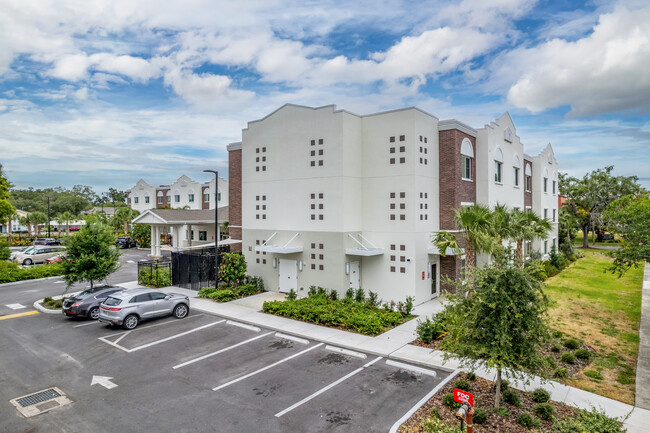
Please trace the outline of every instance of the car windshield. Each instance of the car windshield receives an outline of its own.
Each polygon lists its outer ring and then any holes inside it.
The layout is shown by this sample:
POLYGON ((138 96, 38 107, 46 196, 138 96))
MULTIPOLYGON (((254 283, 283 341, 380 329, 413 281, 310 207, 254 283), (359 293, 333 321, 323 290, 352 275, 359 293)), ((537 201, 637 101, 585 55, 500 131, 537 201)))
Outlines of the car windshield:
POLYGON ((28 254, 32 252, 34 250, 34 246, 29 246, 29 247, 22 249, 21 252, 24 253, 28 254))
POLYGON ((122 300, 117 298, 111 297, 109 296, 103 303, 104 305, 111 306, 115 306, 119 305, 122 301, 122 300))

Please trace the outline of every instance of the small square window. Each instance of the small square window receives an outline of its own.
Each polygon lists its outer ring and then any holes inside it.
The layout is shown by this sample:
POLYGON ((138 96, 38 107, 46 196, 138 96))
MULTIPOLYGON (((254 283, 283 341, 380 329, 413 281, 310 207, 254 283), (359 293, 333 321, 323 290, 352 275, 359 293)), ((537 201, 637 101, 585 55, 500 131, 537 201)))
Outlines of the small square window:
POLYGON ((319 199, 323 199, 324 198, 324 194, 323 193, 319 193, 319 199))
POLYGON ((260 196, 256 196, 256 200, 259 200, 260 198, 260 196))
POLYGON ((321 209, 321 211, 324 207, 324 206, 321 202, 319 205, 319 209, 321 209))
POLYGON ((315 243, 311 243, 311 248, 314 249, 316 248, 316 244, 315 243))
POLYGON ((260 158, 258 157, 256 157, 256 163, 259 162, 260 158))
POLYGON ((319 265, 319 270, 322 271, 324 270, 324 265, 319 265))
POLYGON ((396 245, 395 244, 391 244, 390 246, 390 250, 394 250, 396 249, 396 245))
POLYGON ((428 198, 428 193, 425 192, 424 198, 426 198, 424 199, 428 198))
POLYGON ((405 152, 405 146, 400 146, 400 152, 403 152, 401 153, 405 152))
POLYGON ((312 146, 315 145, 315 140, 311 140, 311 144, 312 146))
POLYGON ((424 142, 427 143, 427 137, 424 137, 424 142))
POLYGON ((266 156, 263 156, 262 158, 262 162, 265 162, 266 160, 266 156))
POLYGON ((390 194, 390 198, 392 199, 395 198, 395 192, 391 192, 390 194))
POLYGON ((425 214, 425 220, 428 220, 428 214, 425 214))
POLYGON ((323 220, 324 217, 323 214, 319 214, 319 220, 323 220))
POLYGON ((263 195, 262 198, 263 201, 267 200, 266 199, 266 195, 263 195))
POLYGON ((396 269, 395 266, 391 266, 390 268, 390 272, 395 272, 396 269))
POLYGON ((260 264, 258 263, 260 263, 260 259, 258 258, 256 258, 256 263, 260 264))
POLYGON ((311 161, 310 166, 314 167, 315 165, 315 161, 311 161))
POLYGON ((259 245, 260 243, 260 241, 258 240, 256 240, 256 245, 259 245))
POLYGON ((262 214, 262 219, 266 220, 264 219, 266 219, 266 214, 262 214))
POLYGON ((405 220, 405 214, 400 214, 400 220, 405 220))
POLYGON ((400 273, 406 273, 406 268, 404 267, 400 267, 400 273))
POLYGON ((420 153, 421 152, 423 152, 423 148, 421 145, 419 148, 420 153))
POLYGON ((258 148, 256 148, 256 153, 259 153, 260 149, 258 148))
POLYGON ((315 210, 315 204, 312 203, 311 205, 311 209, 314 210, 315 210))
POLYGON ((259 172, 259 168, 261 167, 257 166, 256 167, 256 172, 259 172))
POLYGON ((420 157, 419 160, 420 164, 423 164, 423 158, 420 157))
POLYGON ((263 259, 262 262, 262 264, 266 264, 266 259, 263 259))
POLYGON ((315 214, 311 214, 311 220, 315 220, 315 214))
POLYGON ((395 255, 391 255, 390 257, 390 261, 395 261, 396 257, 395 255))
POLYGON ((312 157, 315 156, 315 150, 312 150, 310 153, 312 157))
POLYGON ((319 245, 319 249, 324 249, 324 244, 320 243, 319 245))
POLYGON ((425 203, 424 206, 425 209, 428 209, 428 203, 425 203))
POLYGON ((390 164, 395 164, 395 158, 390 158, 390 164))
POLYGON ((256 205, 256 210, 259 210, 260 206, 258 205, 256 205))
POLYGON ((390 220, 395 220, 395 214, 390 214, 390 220))
POLYGON ((323 254, 319 254, 319 260, 323 260, 324 258, 323 254))
POLYGON ((400 203, 400 209, 405 209, 405 203, 400 203))
POLYGON ((400 262, 406 262, 406 257, 404 256, 400 256, 400 262))
POLYGON ((424 193, 420 192, 420 198, 423 198, 423 194, 424 193))
POLYGON ((312 193, 311 195, 311 199, 315 199, 315 193, 312 193))
POLYGON ((323 139, 319 139, 319 145, 322 145, 323 143, 323 139))
POLYGON ((424 151, 424 153, 427 154, 428 152, 427 153, 427 149, 425 146, 424 151))
POLYGON ((395 147, 391 147, 389 150, 390 153, 393 154, 395 153, 395 147))
POLYGON ((262 171, 266 171, 266 166, 262 166, 262 171))
POLYGON ((425 157, 424 162, 424 164, 427 165, 427 160, 425 157))
POLYGON ((311 269, 314 270, 316 269, 316 265, 315 264, 311 264, 311 269))
POLYGON ((262 150, 262 152, 266 152, 266 147, 263 147, 262 150))
POLYGON ((406 249, 406 245, 400 245, 400 251, 405 251, 406 249))
POLYGON ((400 198, 405 198, 406 193, 404 192, 400 192, 400 198))
POLYGON ((394 142, 395 142, 395 137, 393 136, 391 136, 389 140, 391 143, 394 142))
POLYGON ((262 205, 262 210, 266 210, 266 205, 262 205))
POLYGON ((420 209, 422 210, 424 206, 423 203, 420 203, 420 209))
POLYGON ((390 203, 390 209, 395 209, 395 203, 390 203))
POLYGON ((420 220, 423 220, 423 216, 424 215, 420 214, 420 220))
POLYGON ((318 163, 319 166, 323 166, 323 160, 319 160, 318 163))
POLYGON ((259 214, 256 214, 256 219, 259 219, 259 214))
POLYGON ((323 151, 321 148, 319 151, 319 155, 323 156, 321 155, 323 155, 323 151))
POLYGON ((419 137, 419 141, 422 142, 423 141, 423 137, 421 134, 419 137))
POLYGON ((405 135, 400 135, 399 140, 401 141, 405 141, 405 135))
POLYGON ((405 163, 405 158, 403 157, 400 158, 400 163, 405 163))
POLYGON ((314 260, 315 260, 316 256, 317 255, 312 253, 311 255, 311 259, 314 260))

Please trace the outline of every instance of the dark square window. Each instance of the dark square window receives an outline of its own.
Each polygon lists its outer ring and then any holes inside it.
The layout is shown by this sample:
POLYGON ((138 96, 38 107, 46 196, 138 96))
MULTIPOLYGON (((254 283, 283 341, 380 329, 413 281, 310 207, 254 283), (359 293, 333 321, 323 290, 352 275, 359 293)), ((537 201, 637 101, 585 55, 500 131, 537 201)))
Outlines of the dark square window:
POLYGON ((266 264, 266 259, 263 259, 262 262, 262 264, 266 264))
POLYGON ((406 245, 400 245, 400 249, 401 251, 405 251, 406 249, 406 245))
POLYGON ((259 219, 259 214, 256 214, 256 219, 259 219))
POLYGON ((423 136, 420 135, 419 137, 419 141, 422 142, 423 140, 423 136))
POLYGON ((395 198, 395 192, 391 192, 390 194, 390 198, 392 199, 395 198))
POLYGON ((396 249, 396 245, 395 244, 391 244, 390 246, 390 250, 394 250, 396 249))
POLYGON ((428 220, 428 214, 425 214, 425 220, 428 220))
POLYGON ((318 163, 319 166, 323 166, 323 160, 319 160, 318 163))
POLYGON ((405 209, 405 203, 400 203, 400 209, 405 209))
POLYGON ((317 255, 312 253, 311 255, 311 259, 314 260, 315 260, 316 256, 317 255))
POLYGON ((311 209, 314 210, 315 210, 315 204, 312 203, 311 205, 311 209))
POLYGON ((260 264, 258 263, 260 263, 260 259, 258 258, 256 258, 256 263, 260 264))
POLYGON ((259 205, 256 205, 256 210, 259 210, 259 205))
POLYGON ((400 192, 400 198, 405 198, 405 194, 406 196, 405 192, 400 192))
POLYGON ((311 144, 312 146, 315 145, 315 140, 311 140, 311 144))
POLYGON ((404 256, 400 256, 400 262, 404 262, 406 261, 406 257, 404 256))
POLYGON ((319 260, 323 260, 324 258, 323 254, 319 254, 319 260))
POLYGON ((315 165, 315 161, 311 161, 310 166, 314 167, 315 165))
POLYGON ((400 267, 400 273, 406 273, 406 268, 404 267, 400 267))
POLYGON ((395 147, 391 147, 390 149, 390 153, 392 154, 395 153, 395 147))
POLYGON ((319 220, 323 220, 324 217, 323 214, 319 214, 319 220))
POLYGON ((423 149, 421 145, 419 149, 420 149, 420 152, 423 152, 423 149))
POLYGON ((311 220, 315 220, 315 214, 311 214, 311 220))
POLYGON ((319 193, 319 199, 323 199, 324 198, 324 194, 323 193, 319 193))
POLYGON ((400 146, 400 152, 405 152, 405 146, 400 146))
POLYGON ((260 149, 258 148, 256 148, 256 153, 259 153, 260 149))
POLYGON ((315 193, 312 193, 311 195, 311 199, 315 199, 315 193))
POLYGON ((390 261, 395 261, 396 256, 395 255, 391 255, 390 257, 390 261))
POLYGON ((264 201, 266 200, 266 196, 264 194, 262 197, 263 202, 264 201))
POLYGON ((390 209, 395 209, 395 203, 390 203, 390 209))
POLYGON ((266 171, 266 166, 262 166, 262 171, 266 171))
POLYGON ((420 164, 424 163, 423 162, 423 158, 420 157, 419 160, 420 164))
POLYGON ((324 269, 324 265, 319 265, 319 270, 323 271, 324 269))
POLYGON ((321 209, 321 211, 324 207, 324 206, 321 202, 319 205, 319 209, 321 209))
POLYGON ((260 196, 256 196, 256 200, 259 200, 260 198, 260 196))
POLYGON ((427 137, 424 137, 424 142, 427 143, 427 137))
POLYGON ((424 149, 424 153, 427 154, 428 152, 426 146, 424 149))
POLYGON ((395 158, 390 158, 390 164, 395 164, 395 158))
POLYGON ((259 166, 256 166, 256 171, 259 172, 259 166))
POLYGON ((427 198, 428 198, 428 193, 425 192, 425 193, 424 197, 427 198))
POLYGON ((391 214, 390 216, 390 220, 395 220, 395 214, 391 214))
POLYGON ((324 244, 320 243, 319 245, 319 249, 324 249, 324 244))
POLYGON ((310 152, 311 156, 315 156, 315 150, 313 150, 310 152))
POLYGON ((405 137, 404 135, 400 135, 399 140, 401 141, 405 141, 405 137))
POLYGON ((403 157, 400 158, 400 163, 405 163, 405 158, 403 157))
POLYGON ((395 272, 395 268, 396 270, 395 266, 391 266, 390 268, 390 272, 395 272))
POLYGON ((322 145, 323 143, 323 139, 319 139, 319 145, 322 145))
POLYGON ((314 249, 316 248, 316 244, 315 243, 311 243, 311 248, 314 249))
POLYGON ((428 203, 425 203, 424 206, 425 209, 428 209, 428 203))
POLYGON ((391 143, 394 142, 395 142, 395 137, 393 136, 391 136, 389 140, 391 143))
POLYGON ((424 204, 420 203, 420 209, 423 209, 423 205, 424 204))
POLYGON ((423 216, 421 213, 420 218, 420 220, 423 220, 423 216))
POLYGON ((266 210, 266 205, 262 205, 262 210, 266 210))
POLYGON ((316 265, 315 264, 311 264, 311 269, 314 270, 316 269, 316 265))
POLYGON ((258 240, 256 240, 256 245, 259 245, 260 241, 258 240))
POLYGON ((262 214, 262 219, 266 219, 266 214, 262 214))
POLYGON ((262 158, 262 162, 265 162, 266 160, 266 156, 263 156, 262 158))
POLYGON ((319 151, 319 155, 323 155, 323 151, 321 148, 319 151))
POLYGON ((405 220, 405 214, 400 214, 400 220, 405 220))
POLYGON ((424 162, 424 164, 427 165, 427 160, 425 157, 424 162))
POLYGON ((266 152, 266 147, 263 147, 262 150, 262 152, 266 152))
POLYGON ((256 157, 256 162, 259 162, 259 157, 256 157))

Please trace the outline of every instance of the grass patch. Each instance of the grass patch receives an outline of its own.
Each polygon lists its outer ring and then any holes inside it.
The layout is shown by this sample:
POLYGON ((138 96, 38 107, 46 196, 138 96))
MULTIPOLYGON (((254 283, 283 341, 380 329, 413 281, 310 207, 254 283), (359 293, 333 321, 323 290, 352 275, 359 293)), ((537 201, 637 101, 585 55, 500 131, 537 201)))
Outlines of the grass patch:
POLYGON ((641 291, 643 275, 643 268, 631 269, 621 278, 605 271, 611 264, 611 258, 599 251, 582 250, 586 257, 580 259, 556 276, 547 280, 546 292, 553 304, 549 313, 555 328, 562 332, 565 339, 578 338, 589 346, 603 350, 617 348, 610 353, 601 353, 594 356, 591 363, 585 370, 593 370, 596 365, 603 378, 597 384, 587 376, 581 378, 569 379, 566 384, 584 389, 595 387, 595 393, 631 404, 634 403, 634 382, 629 379, 625 372, 633 369, 636 364, 638 345, 638 332, 641 313, 641 291))
POLYGON ((198 297, 211 299, 217 302, 227 302, 261 293, 265 291, 263 287, 261 288, 253 284, 248 284, 239 286, 218 288, 212 287, 205 287, 198 291, 198 297))
POLYGON ((349 295, 342 299, 335 299, 328 293, 321 289, 320 292, 311 293, 309 297, 300 299, 289 299, 285 301, 270 301, 263 304, 264 312, 312 323, 354 331, 367 335, 377 335, 412 318, 409 312, 394 311, 389 305, 379 307, 361 297, 361 302, 349 295))

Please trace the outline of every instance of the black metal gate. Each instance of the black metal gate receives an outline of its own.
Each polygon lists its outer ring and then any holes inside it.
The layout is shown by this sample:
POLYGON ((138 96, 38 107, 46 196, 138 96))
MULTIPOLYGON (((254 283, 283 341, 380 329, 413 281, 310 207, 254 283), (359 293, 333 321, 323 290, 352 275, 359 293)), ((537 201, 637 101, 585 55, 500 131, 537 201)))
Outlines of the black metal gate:
POLYGON ((189 252, 172 252, 171 258, 172 266, 172 284, 176 286, 197 291, 204 287, 214 286, 215 277, 214 254, 214 248, 212 251, 200 250, 189 252))

